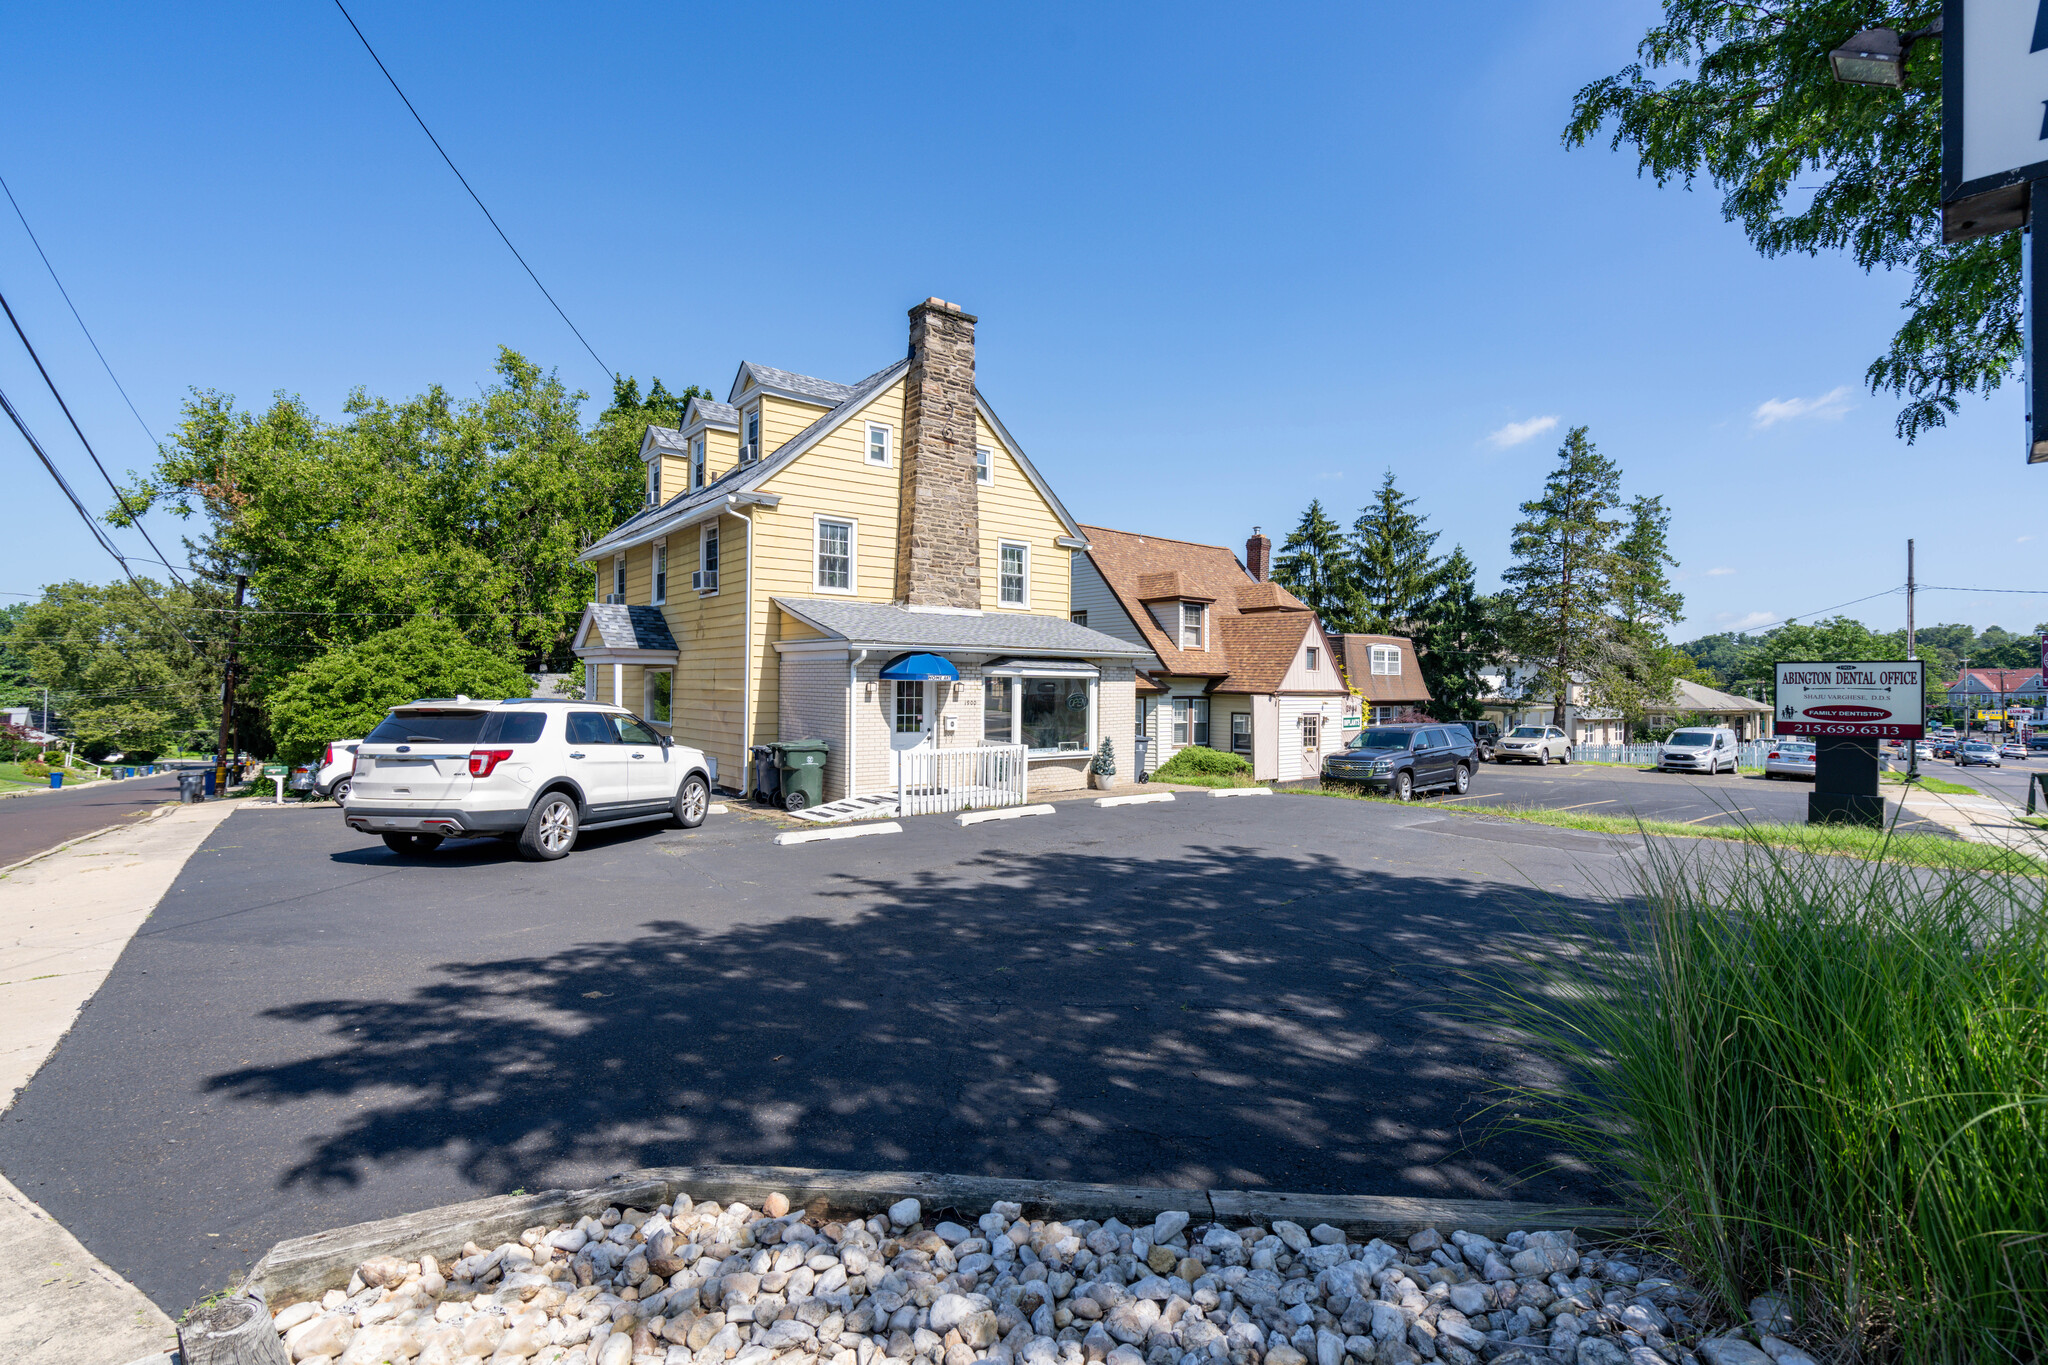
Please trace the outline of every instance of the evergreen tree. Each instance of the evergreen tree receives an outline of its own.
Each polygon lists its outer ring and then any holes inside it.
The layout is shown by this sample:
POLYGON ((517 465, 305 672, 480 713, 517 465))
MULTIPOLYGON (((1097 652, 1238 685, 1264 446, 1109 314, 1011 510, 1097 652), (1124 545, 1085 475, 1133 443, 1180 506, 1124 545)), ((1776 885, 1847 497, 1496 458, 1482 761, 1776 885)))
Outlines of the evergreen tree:
POLYGON ((1328 630, 1341 633, 1358 629, 1351 585, 1352 567, 1341 527, 1322 510, 1319 499, 1313 501, 1283 545, 1273 564, 1273 579, 1311 607, 1328 630))
POLYGON ((1498 614, 1491 599, 1476 592, 1474 567, 1459 545, 1438 569, 1438 591, 1422 611, 1415 639, 1422 676, 1432 696, 1431 715, 1446 720, 1478 720, 1482 713, 1478 701, 1484 690, 1480 677, 1481 669, 1504 658, 1498 614))
POLYGON ((1558 452, 1558 462, 1537 499, 1522 504, 1524 519, 1515 526, 1510 549, 1516 561, 1503 575, 1513 599, 1519 650, 1536 667, 1531 693, 1553 699, 1553 723, 1563 726, 1575 681, 1594 687, 1614 666, 1621 649, 1616 630, 1615 542, 1621 531, 1618 466, 1597 451, 1581 426, 1570 429, 1558 452))
POLYGON ((1353 600, 1358 629, 1374 634, 1413 634, 1441 588, 1445 562, 1430 553, 1439 534, 1426 529, 1427 518, 1410 510, 1415 499, 1398 492, 1392 470, 1387 470, 1374 501, 1361 511, 1354 523, 1349 548, 1353 600))
POLYGON ((1630 501, 1628 528, 1615 547, 1613 578, 1618 651, 1600 688, 1609 700, 1632 718, 1641 718, 1646 707, 1669 700, 1676 680, 1692 671, 1691 661, 1665 640, 1663 628, 1676 622, 1683 612, 1684 598, 1671 585, 1666 571, 1678 562, 1668 551, 1669 514, 1658 497, 1638 496, 1630 501))

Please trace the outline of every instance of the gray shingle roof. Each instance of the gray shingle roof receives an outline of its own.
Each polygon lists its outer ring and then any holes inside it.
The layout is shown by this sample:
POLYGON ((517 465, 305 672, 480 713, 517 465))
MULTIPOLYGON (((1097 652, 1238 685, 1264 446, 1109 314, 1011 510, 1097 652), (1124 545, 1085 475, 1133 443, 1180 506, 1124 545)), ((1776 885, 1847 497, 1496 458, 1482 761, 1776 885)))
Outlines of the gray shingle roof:
POLYGON ((745 362, 742 366, 731 396, 736 396, 749 376, 757 386, 773 390, 779 390, 815 399, 833 406, 840 404, 855 391, 849 386, 810 376, 745 362))
POLYGON ((1142 658, 1151 651, 1055 616, 1016 612, 967 614, 916 611, 901 605, 831 599, 776 598, 778 606, 830 635, 863 644, 969 651, 1047 653, 1073 656, 1142 658))
POLYGON ((588 609, 594 634, 605 647, 612 648, 673 651, 678 648, 661 610, 656 606, 591 603, 588 609))

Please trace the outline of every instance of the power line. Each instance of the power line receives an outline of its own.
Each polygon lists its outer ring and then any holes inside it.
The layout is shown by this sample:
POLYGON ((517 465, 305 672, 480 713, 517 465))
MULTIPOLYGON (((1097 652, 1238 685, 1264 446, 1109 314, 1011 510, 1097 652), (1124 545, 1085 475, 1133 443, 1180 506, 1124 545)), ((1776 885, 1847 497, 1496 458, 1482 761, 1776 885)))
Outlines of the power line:
MULTIPOLYGON (((1741 631, 1735 633, 1744 634, 1767 627, 1818 616, 1880 597, 1898 594, 1903 591, 1903 584, 1846 602, 1808 612, 1799 613, 1743 627, 1741 631)), ((1920 589, 1925 591, 1927 585, 1921 584, 1920 589)))
MULTIPOLYGON (((72 413, 4 296, 0 292, 0 311, 4 311, 9 321, 74 431, 113 492, 135 528, 160 558, 164 553, 140 522, 140 516, 112 478, 72 413)), ((180 587, 186 586, 175 569, 159 559, 180 587)))
POLYGON ((2005 593, 2027 595, 2048 595, 2048 590, 2037 590, 2002 588, 1952 587, 1921 584, 1919 588, 1923 591, 1952 591, 1976 593, 2005 593))
POLYGON ((21 223, 78 324, 100 360, 107 373, 154 447, 160 447, 161 443, 155 436, 122 385, 84 322, 27 220, 24 213, 4 179, 0 176, 0 190, 5 192, 21 223))
POLYGON ((405 106, 494 229, 539 290, 608 377, 614 372, 604 363, 526 261, 427 125, 340 0, 335 0, 337 7, 405 106))

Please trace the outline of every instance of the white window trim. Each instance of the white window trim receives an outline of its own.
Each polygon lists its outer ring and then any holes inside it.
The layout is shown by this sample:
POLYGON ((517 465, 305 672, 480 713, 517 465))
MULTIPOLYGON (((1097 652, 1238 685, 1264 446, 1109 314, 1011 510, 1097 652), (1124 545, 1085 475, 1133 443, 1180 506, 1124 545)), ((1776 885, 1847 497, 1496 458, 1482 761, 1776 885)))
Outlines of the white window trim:
POLYGON ((646 462, 645 494, 647 505, 651 506, 658 505, 661 500, 660 478, 662 462, 662 456, 658 453, 646 462))
POLYGON ((627 578, 626 554, 622 552, 614 555, 613 560, 612 587, 612 596, 619 602, 623 603, 625 599, 627 578))
POLYGON ((765 424, 762 404, 756 403, 743 413, 741 419, 742 455, 751 447, 752 453, 751 458, 743 458, 742 464, 757 463, 763 456, 762 448, 765 443, 765 424), (751 425, 754 437, 752 441, 745 440, 751 425))
POLYGON ((993 486, 994 452, 991 446, 976 446, 976 482, 981 486, 993 486))
POLYGON ((1176 623, 1175 644, 1178 649, 1206 651, 1208 638, 1207 604, 1182 601, 1178 604, 1178 619, 1176 623), (1192 645, 1186 644, 1187 613, 1191 608, 1196 612, 1197 643, 1192 645))
POLYGON ((1305 650, 1305 671, 1312 672, 1320 672, 1320 649, 1315 646, 1307 646, 1305 650))
POLYGON ((874 467, 888 467, 893 461, 893 429, 888 423, 868 422, 865 426, 865 442, 863 448, 863 462, 874 467), (879 433, 884 456, 879 460, 874 458, 875 437, 879 433))
MULTIPOLYGON (((716 521, 711 521, 700 527, 697 551, 699 572, 709 570, 715 573, 722 587, 722 567, 717 561, 722 558, 722 540, 716 521), (718 545, 718 555, 707 563, 706 552, 707 540, 718 545)), ((710 589, 698 589, 700 598, 718 595, 720 588, 715 587, 710 589)))
POLYGON ((1370 645, 1370 671, 1373 676, 1402 676, 1401 659, 1401 652, 1398 646, 1380 645, 1370 645))
POLYGON ((643 672, 643 691, 641 717, 649 723, 667 728, 672 727, 674 718, 675 698, 674 668, 644 667, 643 672), (657 721, 651 718, 651 679, 659 674, 669 677, 669 719, 657 721))
POLYGON ((1017 610, 1029 610, 1031 597, 1031 547, 1028 541, 1002 539, 998 541, 998 551, 996 567, 997 606, 1002 609, 1017 610), (1023 600, 1019 602, 1004 601, 1002 585, 1003 571, 1003 551, 1011 546, 1023 550, 1023 600))
POLYGON ((651 602, 655 605, 664 605, 667 600, 667 590, 670 573, 667 542, 665 538, 654 542, 650 548, 650 578, 651 602))
MULTIPOLYGON (((1007 671, 986 681, 1007 682, 1010 690, 1011 733, 1000 740, 984 732, 984 742, 1008 742, 1022 745, 1022 689, 1024 681, 1036 677, 1071 678, 1073 674, 1027 669, 1012 672, 1007 671)), ((1054 758, 1070 759, 1096 753, 1100 744, 1099 719, 1099 677, 1089 677, 1088 682, 1087 740, 1085 750, 1026 749, 1027 761, 1054 758)))
POLYGON ((700 435, 694 439, 691 449, 690 477, 692 489, 701 489, 707 483, 707 438, 700 435))
POLYGON ((858 588, 858 519, 850 516, 828 516, 824 514, 814 514, 811 558, 813 573, 813 591, 838 595, 856 595, 858 588), (823 584, 820 564, 821 556, 822 526, 826 521, 848 527, 848 584, 844 587, 830 587, 823 584))

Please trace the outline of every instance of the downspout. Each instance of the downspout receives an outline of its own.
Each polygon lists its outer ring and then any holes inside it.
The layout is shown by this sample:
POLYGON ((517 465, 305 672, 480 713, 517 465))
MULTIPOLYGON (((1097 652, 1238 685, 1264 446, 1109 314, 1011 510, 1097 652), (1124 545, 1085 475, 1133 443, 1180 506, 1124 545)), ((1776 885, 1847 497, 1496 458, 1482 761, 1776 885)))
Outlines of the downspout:
POLYGON ((750 517, 738 511, 736 496, 727 494, 727 512, 746 524, 746 573, 747 587, 743 603, 743 698, 741 759, 746 775, 742 796, 751 796, 754 777, 751 738, 756 700, 753 693, 752 606, 754 555, 753 523, 750 517))
POLYGON ((856 790, 857 767, 856 762, 856 695, 858 686, 857 669, 869 655, 869 649, 863 649, 849 664, 849 687, 847 697, 846 717, 847 723, 845 750, 846 756, 846 773, 845 796, 850 798, 858 794, 856 790))

